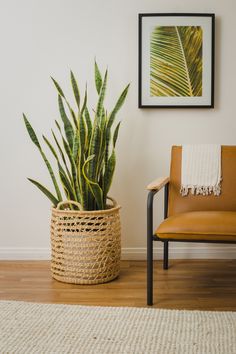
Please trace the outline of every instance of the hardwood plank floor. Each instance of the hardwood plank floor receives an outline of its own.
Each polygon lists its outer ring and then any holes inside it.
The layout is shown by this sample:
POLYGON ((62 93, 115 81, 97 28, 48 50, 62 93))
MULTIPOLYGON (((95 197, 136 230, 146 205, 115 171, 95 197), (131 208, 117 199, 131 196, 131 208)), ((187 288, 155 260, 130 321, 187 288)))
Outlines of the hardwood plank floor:
MULTIPOLYGON (((46 303, 57 303, 110 306, 127 306, 146 307, 146 263, 142 261, 122 261, 122 269, 119 278, 109 283, 97 285, 76 285, 63 283, 52 279, 50 271, 50 263, 46 261, 0 261, 0 300, 16 300, 46 303)), ((171 260, 169 270, 162 270, 162 262, 155 262, 154 283, 154 307, 158 308, 181 309, 220 310, 229 310, 236 311, 236 260, 171 260)))

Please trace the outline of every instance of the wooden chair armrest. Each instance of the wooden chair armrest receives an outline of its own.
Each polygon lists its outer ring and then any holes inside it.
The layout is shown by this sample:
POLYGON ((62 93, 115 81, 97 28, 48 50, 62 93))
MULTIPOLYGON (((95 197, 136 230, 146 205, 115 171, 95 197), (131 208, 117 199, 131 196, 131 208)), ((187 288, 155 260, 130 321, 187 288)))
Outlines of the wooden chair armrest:
POLYGON ((158 178, 152 182, 147 186, 147 190, 154 190, 158 191, 162 189, 169 181, 170 180, 169 177, 161 177, 159 178, 158 178))

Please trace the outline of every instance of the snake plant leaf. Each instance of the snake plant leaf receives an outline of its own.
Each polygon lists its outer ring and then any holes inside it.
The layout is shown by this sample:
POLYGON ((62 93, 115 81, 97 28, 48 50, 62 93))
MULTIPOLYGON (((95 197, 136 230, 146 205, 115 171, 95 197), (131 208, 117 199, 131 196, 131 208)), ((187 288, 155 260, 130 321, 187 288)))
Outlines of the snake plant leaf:
POLYGON ((93 127, 93 129, 90 144, 89 153, 87 154, 92 155, 95 157, 93 159, 89 160, 89 176, 91 180, 95 180, 97 176, 96 177, 97 167, 98 157, 98 153, 100 149, 101 133, 99 125, 97 120, 95 120, 93 127))
POLYGON ((56 120, 55 119, 55 123, 57 127, 59 132, 62 139, 64 138, 64 140, 65 140, 61 127, 58 121, 56 120))
POLYGON ((52 76, 51 78, 60 96, 64 98, 65 100, 65 96, 64 93, 61 88, 59 84, 57 82, 52 76))
POLYGON ((81 153, 83 156, 85 147, 87 131, 86 130, 86 124, 83 116, 80 117, 79 126, 79 133, 80 141, 81 153))
POLYGON ((55 119, 55 122, 60 133, 62 140, 64 149, 68 158, 70 162, 72 175, 71 178, 71 180, 76 191, 77 201, 81 203, 81 199, 79 187, 77 175, 77 169, 75 161, 73 156, 73 152, 71 150, 69 145, 65 139, 62 132, 61 128, 58 122, 55 119))
POLYGON ((83 175, 96 201, 97 207, 99 210, 103 210, 104 209, 103 198, 103 192, 98 183, 95 182, 89 179, 87 175, 85 170, 87 165, 95 156, 93 155, 91 156, 89 156, 83 165, 82 170, 83 175))
POLYGON ((90 180, 89 183, 89 187, 96 201, 97 207, 96 209, 101 210, 105 209, 104 208, 103 199, 103 192, 98 183, 92 183, 90 180))
POLYGON ((60 86, 55 79, 51 77, 52 80, 57 90, 59 95, 64 98, 65 101, 71 114, 73 120, 76 127, 77 127, 76 116, 74 112, 66 98, 63 91, 60 86))
POLYGON ((77 173, 77 169, 74 157, 73 158, 73 154, 69 146, 63 136, 62 135, 63 145, 69 159, 71 165, 72 179, 73 185, 75 189, 77 198, 76 202, 77 201, 79 201, 82 205, 81 196, 81 192, 79 188, 79 185, 77 173))
POLYGON ((60 95, 58 95, 58 102, 60 114, 62 120, 64 124, 64 128, 66 137, 69 145, 72 150, 73 148, 73 143, 74 135, 74 131, 70 121, 67 116, 65 111, 64 106, 62 99, 60 95))
POLYGON ((67 191, 69 199, 71 200, 75 200, 77 199, 75 190, 74 190, 73 186, 67 176, 64 170, 59 162, 58 161, 58 166, 59 174, 61 181, 65 190, 67 191))
POLYGON ((74 135, 73 148, 73 149, 72 153, 76 164, 77 164, 78 154, 80 141, 79 138, 79 134, 77 130, 74 135))
POLYGON ((105 96, 107 86, 107 82, 108 70, 106 70, 103 82, 101 88, 100 92, 97 106, 96 111, 96 115, 99 121, 101 118, 101 116, 103 112, 104 107, 103 107, 105 96))
POLYGON ((82 167, 84 163, 84 158, 83 160, 81 156, 79 159, 78 168, 78 177, 81 194, 81 204, 83 208, 83 210, 87 210, 88 206, 88 186, 85 179, 83 174, 82 171, 82 167))
POLYGON ((108 124, 108 130, 111 127, 115 119, 117 112, 119 111, 123 104, 126 98, 129 88, 130 84, 128 84, 122 92, 116 103, 114 108, 111 113, 109 117, 108 124))
POLYGON ((92 155, 88 156, 84 163, 82 167, 82 172, 84 176, 84 177, 86 180, 90 178, 86 178, 87 174, 86 176, 85 168, 86 170, 88 169, 88 165, 90 161, 92 161, 95 157, 95 155, 92 155))
POLYGON ((69 170, 67 164, 64 153, 61 147, 53 130, 52 129, 52 134, 55 142, 59 151, 61 157, 67 172, 68 178, 69 176, 70 181, 72 181, 72 178, 69 170))
POLYGON ((27 118, 23 112, 23 117, 25 124, 27 130, 30 137, 32 141, 38 148, 39 149, 41 150, 41 147, 38 139, 35 132, 27 118))
POLYGON ((87 129, 87 144, 89 147, 90 137, 91 139, 92 127, 92 123, 90 115, 88 110, 86 106, 85 108, 85 112, 84 115, 86 123, 87 129))
POLYGON ((103 107, 101 115, 100 122, 99 121, 101 132, 102 130, 102 133, 105 128, 107 121, 107 113, 105 111, 104 107, 103 107))
POLYGON ((67 105, 69 109, 70 113, 74 123, 75 127, 78 128, 78 125, 76 115, 74 111, 71 107, 67 100, 66 101, 67 105))
POLYGON ((51 177, 52 181, 54 185, 55 190, 57 195, 58 200, 61 201, 62 201, 62 197, 57 181, 54 173, 50 163, 47 158, 43 151, 41 149, 40 151, 41 155, 43 158, 48 170, 51 177))
POLYGON ((87 83, 86 85, 84 99, 82 107, 80 114, 80 117, 82 117, 86 108, 87 102, 87 83))
POLYGON ((150 94, 153 96, 202 96, 202 28, 198 26, 157 26, 153 31, 151 35, 150 50, 150 94))
POLYGON ((116 162, 116 158, 114 148, 111 155, 108 160, 107 169, 105 170, 104 179, 104 197, 106 201, 107 195, 108 193, 111 185, 114 173, 116 162))
POLYGON ((104 156, 105 170, 107 167, 109 155, 109 149, 111 137, 111 130, 110 128, 106 130, 105 143, 105 158, 104 156))
POLYGON ((118 136, 120 126, 121 122, 119 122, 116 127, 114 131, 113 138, 113 148, 115 148, 118 136))
MULTIPOLYGON (((71 183, 66 174, 66 173, 60 163, 59 158, 54 148, 47 138, 44 135, 43 138, 46 143, 57 161, 58 165, 59 175, 62 183, 68 192, 70 199, 72 198, 72 200, 76 199, 75 193, 73 190, 73 186, 72 188, 71 183)), ((69 178, 71 178, 71 176, 66 164, 65 164, 69 178)))
POLYGON ((73 73, 71 69, 70 73, 71 77, 71 83, 75 99, 79 112, 80 110, 80 94, 77 82, 73 73))
POLYGON ((28 178, 29 181, 36 186, 48 197, 55 207, 56 207, 59 202, 59 200, 57 200, 57 199, 48 189, 38 182, 32 179, 28 178))
POLYGON ((62 134, 62 130, 60 126, 60 125, 56 119, 55 122, 55 123, 60 133, 62 134))
POLYGON ((40 145, 37 137, 35 132, 32 127, 25 115, 23 115, 23 116, 27 130, 32 141, 37 147, 46 165, 50 175, 56 191, 59 201, 63 200, 62 199, 62 198, 59 187, 57 183, 56 178, 54 174, 53 170, 49 162, 40 145))
POLYGON ((58 156, 54 148, 47 138, 43 135, 43 138, 45 142, 48 146, 53 155, 58 162, 59 160, 58 156))
POLYGON ((106 144, 106 140, 107 122, 107 114, 103 108, 103 110, 102 117, 100 123, 100 131, 101 131, 99 147, 98 154, 97 162, 98 161, 97 165, 96 174, 97 179, 99 180, 101 174, 105 164, 104 161, 106 144))
POLYGON ((102 77, 96 61, 95 59, 95 81, 96 89, 99 96, 102 85, 102 77))

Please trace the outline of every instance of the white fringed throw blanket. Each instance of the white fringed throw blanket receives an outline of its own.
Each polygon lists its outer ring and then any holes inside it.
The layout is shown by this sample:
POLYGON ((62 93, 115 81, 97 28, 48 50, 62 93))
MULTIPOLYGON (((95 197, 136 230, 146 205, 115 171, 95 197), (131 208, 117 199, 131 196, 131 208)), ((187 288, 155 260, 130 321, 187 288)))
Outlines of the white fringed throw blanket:
POLYGON ((201 195, 208 195, 214 193, 217 197, 221 192, 221 145, 210 145, 204 144, 202 145, 183 145, 182 150, 182 165, 181 184, 181 188, 180 192, 182 196, 187 196, 190 189, 192 194, 201 195))

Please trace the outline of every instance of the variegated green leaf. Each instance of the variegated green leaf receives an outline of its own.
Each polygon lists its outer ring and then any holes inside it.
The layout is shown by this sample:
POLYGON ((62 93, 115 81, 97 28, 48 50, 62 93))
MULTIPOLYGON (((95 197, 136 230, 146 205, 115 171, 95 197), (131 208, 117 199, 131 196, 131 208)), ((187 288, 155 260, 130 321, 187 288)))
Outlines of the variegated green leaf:
POLYGON ((100 128, 98 125, 97 119, 94 123, 91 139, 90 144, 89 153, 87 154, 92 155, 94 155, 94 159, 90 161, 89 166, 89 177, 93 180, 97 179, 96 178, 97 168, 98 156, 100 148, 101 134, 100 128))
POLYGON ((23 117, 25 124, 26 128, 30 137, 32 141, 38 148, 39 149, 41 150, 41 147, 38 139, 35 132, 30 123, 26 117, 24 113, 23 116, 23 117))
POLYGON ((123 91, 120 96, 115 106, 110 115, 108 123, 108 129, 111 128, 112 125, 115 119, 117 113, 122 106, 126 98, 129 88, 130 84, 128 84, 123 91))
POLYGON ((67 100, 66 102, 68 107, 72 118, 76 129, 77 127, 78 129, 78 125, 76 115, 74 111, 71 107, 69 103, 68 102, 67 100))
POLYGON ((87 132, 86 130, 86 126, 83 116, 80 117, 79 126, 79 134, 80 138, 81 154, 83 155, 85 149, 86 137, 87 132))
POLYGON ((54 148, 47 138, 43 135, 43 138, 46 143, 48 146, 50 150, 54 156, 57 161, 59 161, 58 155, 57 154, 54 148))
POLYGON ((87 85, 86 83, 85 96, 84 94, 84 99, 82 107, 80 114, 80 117, 82 117, 86 108, 87 102, 87 85))
POLYGON ((64 149, 66 153, 71 165, 72 181, 74 187, 76 192, 77 200, 77 201, 81 202, 81 192, 79 188, 79 185, 77 175, 77 167, 73 156, 73 152, 71 150, 69 145, 63 136, 59 125, 57 121, 56 122, 57 126, 61 135, 62 140, 64 149))
POLYGON ((53 129, 52 131, 53 137, 55 141, 56 144, 61 156, 63 162, 66 169, 67 174, 70 180, 72 181, 72 178, 69 170, 67 164, 64 153, 58 141, 54 132, 53 133, 53 129))
POLYGON ((65 96, 60 86, 57 82, 52 76, 51 78, 60 96, 63 96, 61 97, 65 98, 65 96))
POLYGON ((55 121, 56 125, 60 133, 62 134, 62 130, 60 126, 60 125, 56 119, 55 121))
POLYGON ((47 158, 43 151, 41 150, 40 149, 41 156, 42 156, 47 167, 49 172, 55 188, 58 200, 61 201, 62 201, 62 197, 57 181, 54 173, 50 163, 47 158))
POLYGON ((85 119, 87 128, 87 144, 89 147, 90 137, 91 139, 92 127, 92 123, 89 112, 86 106, 84 115, 85 119))
POLYGON ((115 148, 118 136, 120 126, 121 122, 119 122, 116 127, 114 131, 113 138, 113 148, 115 148))
POLYGON ((99 210, 103 210, 104 209, 103 198, 103 192, 99 185, 95 182, 89 179, 87 175, 86 174, 86 167, 90 160, 91 161, 94 157, 95 156, 90 156, 85 162, 82 168, 83 175, 85 179, 88 184, 91 191, 96 201, 97 207, 99 210))
POLYGON ((69 199, 72 200, 77 200, 76 192, 75 191, 73 186, 67 176, 64 170, 60 164, 59 162, 58 165, 59 174, 61 181, 69 196, 69 199))
POLYGON ((108 161, 107 168, 105 171, 104 178, 104 195, 105 201, 107 196, 107 195, 109 191, 112 181, 114 173, 116 163, 116 159, 115 152, 113 149, 111 156, 110 156, 108 161))
MULTIPOLYGON (((76 196, 75 192, 73 192, 71 184, 71 175, 67 167, 66 161, 64 162, 69 178, 69 180, 66 174, 66 173, 61 165, 57 154, 55 150, 51 144, 45 136, 43 136, 44 140, 48 146, 52 153, 56 159, 58 163, 59 175, 62 183, 64 187, 66 187, 67 192, 68 192, 71 200, 72 197, 72 200, 76 200, 76 196)), ((65 161, 64 155, 59 145, 59 143, 58 145, 64 159, 65 161)), ((57 143, 58 143, 56 137, 54 134, 54 138, 57 143)))
POLYGON ((57 183, 56 178, 53 171, 51 166, 39 143, 38 139, 35 132, 27 119, 25 115, 23 115, 23 116, 27 130, 32 141, 37 147, 46 165, 50 175, 56 191, 58 200, 61 201, 62 199, 62 198, 59 187, 57 183))
POLYGON ((100 175, 105 165, 104 156, 105 158, 106 139, 106 132, 107 116, 105 112, 105 110, 103 110, 102 117, 100 123, 100 133, 101 131, 100 138, 99 149, 97 153, 97 160, 96 177, 99 181, 100 175))
POLYGON ((82 168, 84 161, 83 163, 80 159, 80 164, 78 170, 79 181, 81 193, 81 203, 83 207, 83 210, 87 210, 88 206, 88 186, 85 179, 83 174, 82 172, 82 168))
POLYGON ((76 116, 74 112, 66 98, 63 91, 62 90, 60 86, 55 79, 51 77, 52 80, 58 92, 59 96, 63 97, 67 105, 70 112, 75 125, 77 128, 76 116))
POLYGON ((107 169, 108 160, 109 156, 109 151, 111 136, 111 129, 106 129, 105 144, 105 154, 104 159, 105 169, 107 169))
POLYGON ((78 158, 79 144, 80 144, 79 133, 77 130, 74 136, 73 147, 73 155, 76 165, 77 165, 78 158))
POLYGON ((74 131, 70 121, 67 116, 65 111, 62 99, 60 95, 58 95, 58 102, 60 114, 62 120, 64 124, 64 129, 67 140, 68 143, 71 149, 73 149, 73 143, 74 135, 74 131))
POLYGON ((48 197, 55 207, 56 207, 59 202, 57 199, 48 189, 38 182, 32 179, 28 178, 28 180, 36 186, 48 197))
POLYGON ((95 61, 95 82, 97 93, 100 94, 100 92, 102 85, 102 77, 100 71, 96 62, 96 59, 95 61))
POLYGON ((103 111, 104 107, 103 107, 105 96, 107 85, 107 79, 108 71, 106 70, 104 78, 100 92, 97 106, 96 111, 96 116, 100 121, 103 111))
POLYGON ((70 72, 71 76, 71 82, 73 90, 74 95, 77 105, 79 112, 80 110, 80 95, 78 85, 74 75, 72 71, 70 72))

